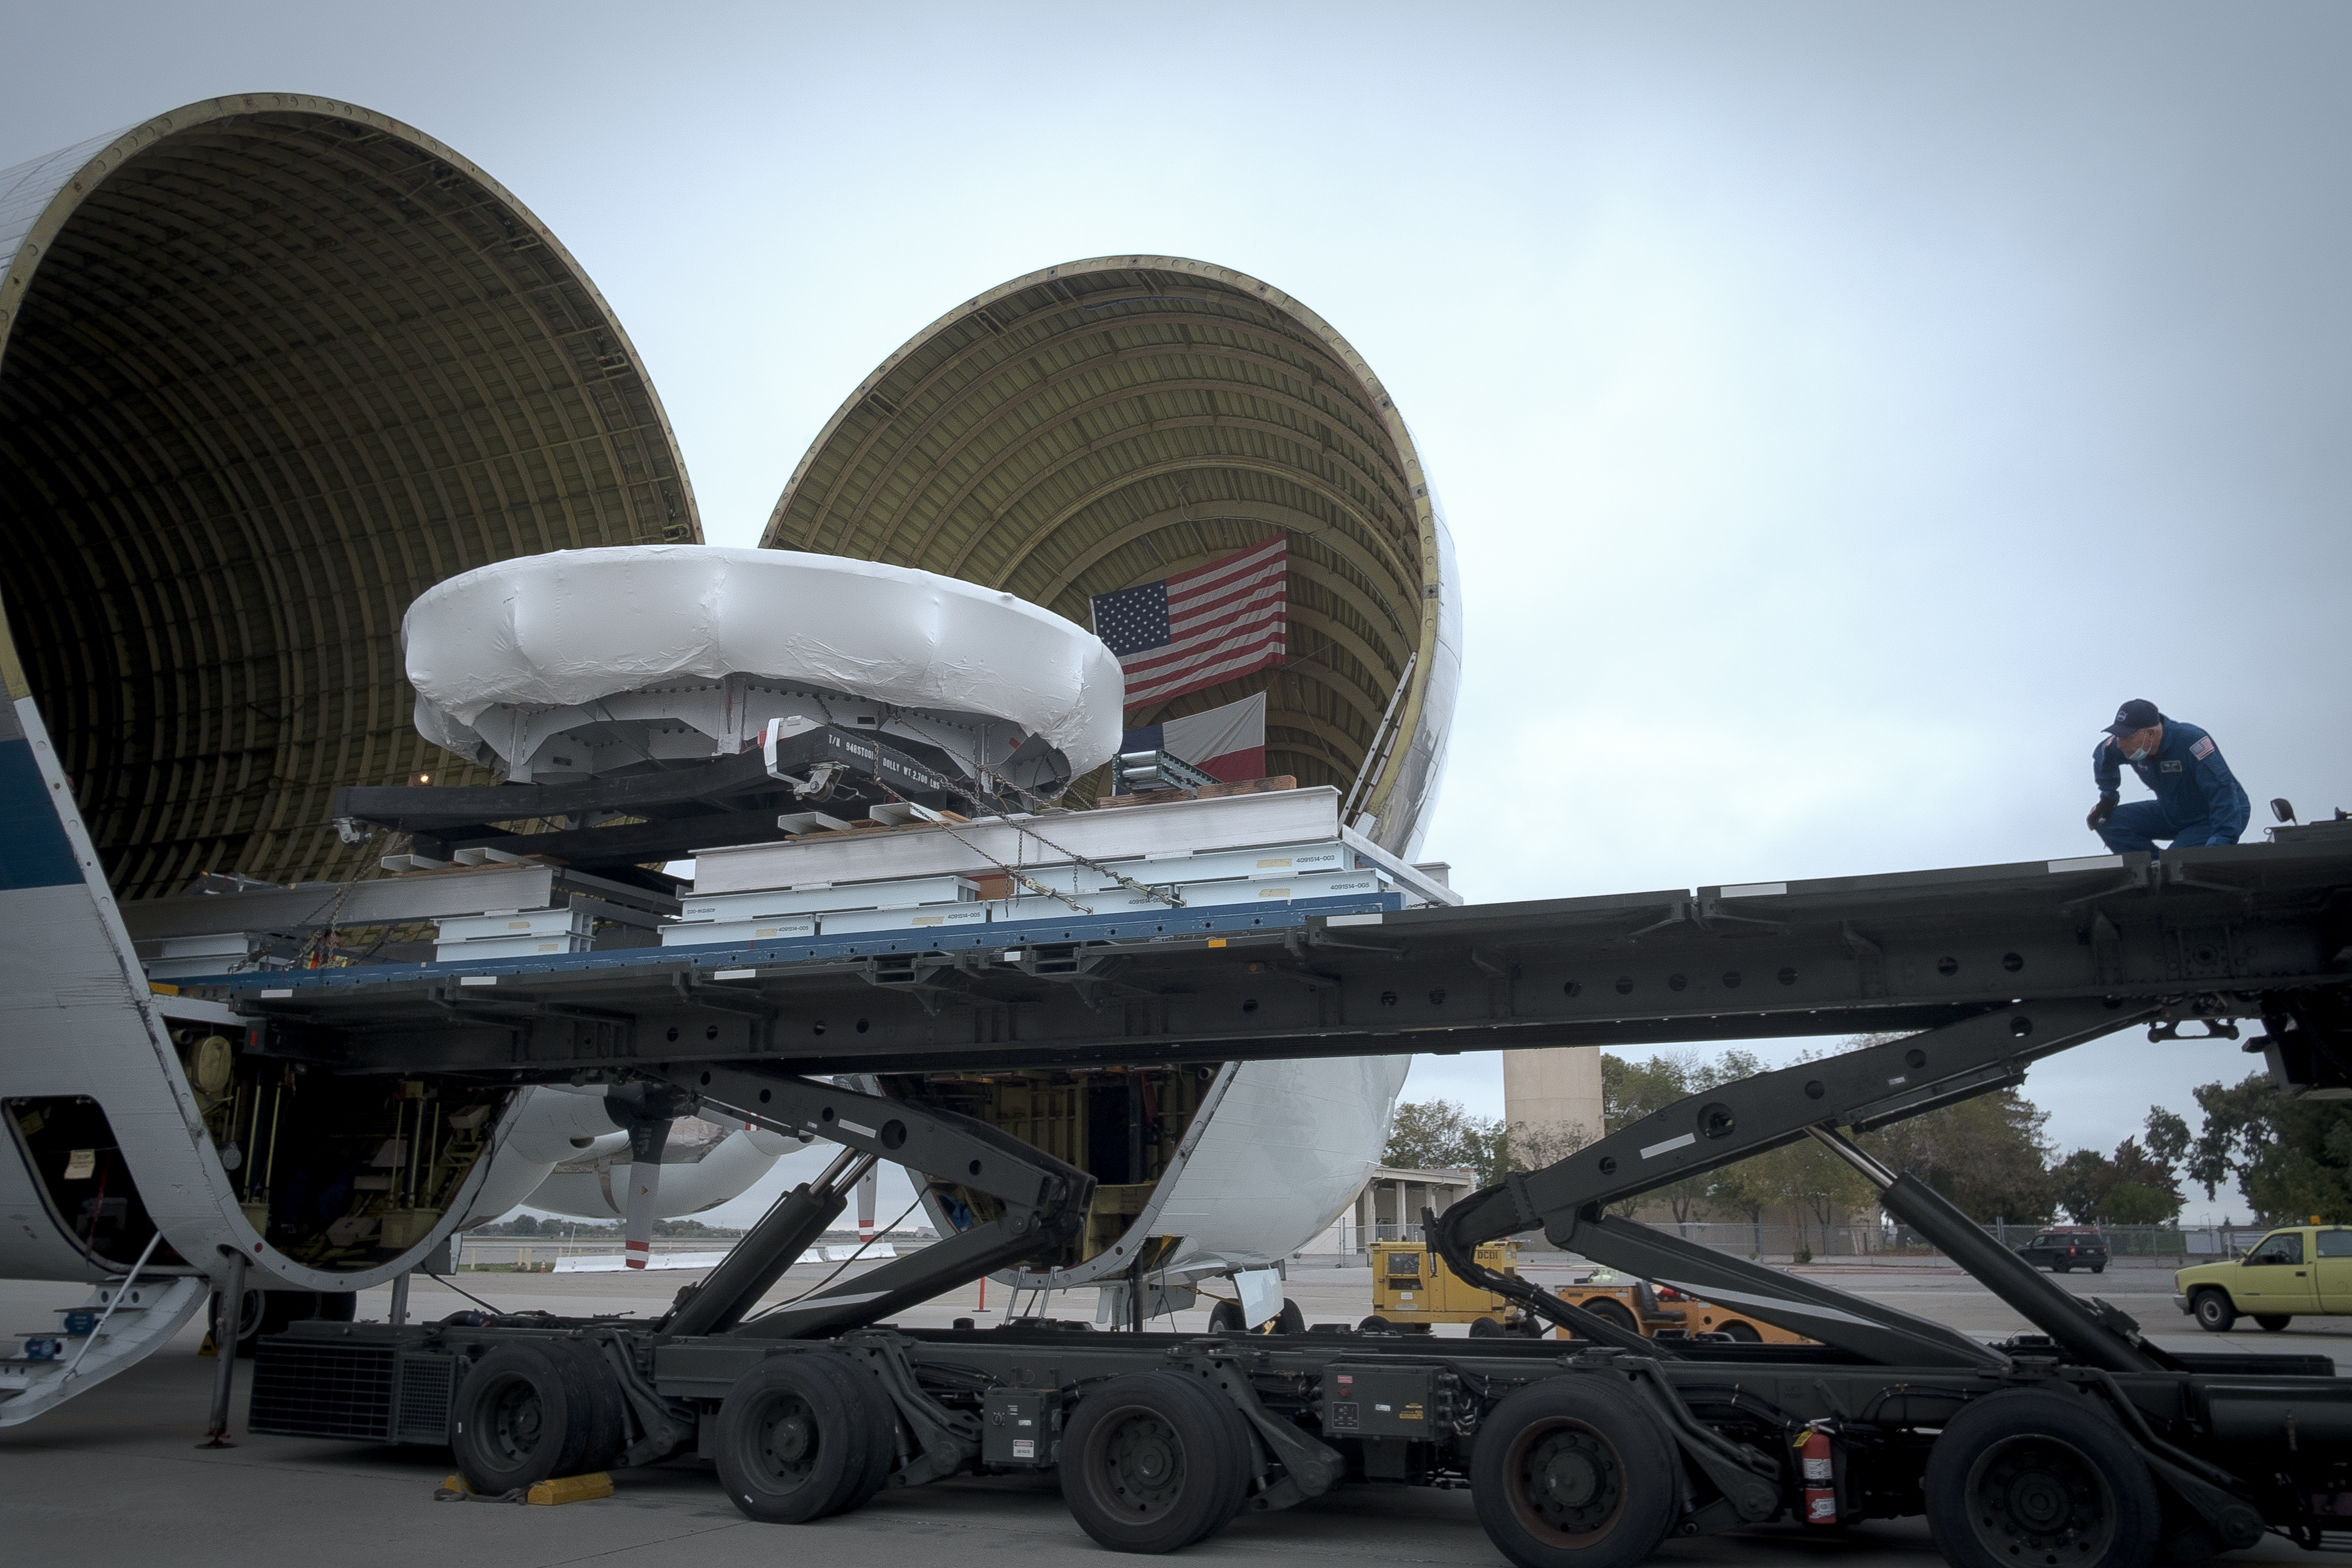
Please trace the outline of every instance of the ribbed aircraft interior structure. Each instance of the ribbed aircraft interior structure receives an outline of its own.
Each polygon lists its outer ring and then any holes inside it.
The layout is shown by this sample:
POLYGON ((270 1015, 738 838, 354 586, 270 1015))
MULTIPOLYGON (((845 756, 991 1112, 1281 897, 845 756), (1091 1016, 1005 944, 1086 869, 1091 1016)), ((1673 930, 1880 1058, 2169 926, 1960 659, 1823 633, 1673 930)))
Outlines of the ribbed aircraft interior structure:
POLYGON ((699 539, 691 491, 659 403, 625 332, 583 271, 521 203, 451 149, 382 114, 324 99, 256 95, 205 101, 0 174, 0 595, 20 677, 37 699, 117 897, 175 893, 207 870, 281 882, 348 875, 380 851, 342 846, 331 828, 337 784, 396 784, 455 762, 416 734, 397 639, 403 613, 424 588, 481 563, 551 549, 699 539))
POLYGON ((892 354, 846 401, 810 448, 773 510, 761 543, 910 565, 986 584, 1087 623, 1090 596, 1158 579, 1279 535, 1287 538, 1289 647, 1283 666, 1129 712, 1129 725, 1145 726, 1266 692, 1267 771, 1349 793, 1349 816, 1370 815, 1377 841, 1409 854, 1437 783, 1459 675, 1460 609, 1449 535, 1411 434, 1371 368, 1328 322, 1271 285, 1224 268, 1180 258, 1130 255, 1069 262, 1013 279, 957 307, 892 354))

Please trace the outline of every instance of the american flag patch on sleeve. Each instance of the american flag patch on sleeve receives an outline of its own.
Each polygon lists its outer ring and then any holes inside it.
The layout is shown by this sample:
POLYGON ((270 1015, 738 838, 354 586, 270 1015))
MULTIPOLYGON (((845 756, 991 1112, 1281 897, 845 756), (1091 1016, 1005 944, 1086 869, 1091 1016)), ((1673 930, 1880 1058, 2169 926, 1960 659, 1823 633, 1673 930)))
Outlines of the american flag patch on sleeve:
POLYGON ((2190 749, 2191 755, 2196 759, 2201 761, 2210 757, 2216 750, 2215 744, 2209 735, 2195 742, 2190 749))

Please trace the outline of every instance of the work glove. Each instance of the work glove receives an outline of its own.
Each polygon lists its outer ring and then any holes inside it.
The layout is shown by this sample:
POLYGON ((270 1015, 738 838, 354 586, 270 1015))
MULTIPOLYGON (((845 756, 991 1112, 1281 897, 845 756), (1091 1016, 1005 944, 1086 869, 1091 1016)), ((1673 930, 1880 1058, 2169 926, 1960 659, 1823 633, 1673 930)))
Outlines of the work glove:
POLYGON ((2086 817, 2086 826, 2095 832, 2110 820, 2117 807, 2119 797, 2113 795, 2102 795, 2086 817))

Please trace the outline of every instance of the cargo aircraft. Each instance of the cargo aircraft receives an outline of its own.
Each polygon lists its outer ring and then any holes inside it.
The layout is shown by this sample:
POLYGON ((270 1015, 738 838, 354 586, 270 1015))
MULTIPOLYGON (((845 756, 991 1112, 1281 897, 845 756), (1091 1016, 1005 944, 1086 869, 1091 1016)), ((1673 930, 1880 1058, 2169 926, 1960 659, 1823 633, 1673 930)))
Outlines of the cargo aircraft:
MULTIPOLYGON (((541 703, 495 735, 420 699, 403 622, 428 593, 470 573, 556 552, 704 548, 692 488, 641 357, 580 264, 520 200, 449 146, 368 108, 304 94, 247 94, 198 101, 0 173, 0 1277, 88 1282, 79 1315, 0 1361, 0 1426, 26 1420, 166 1343, 241 1259, 240 1336, 324 1311, 444 1256, 451 1236, 524 1205, 626 1215, 637 1244, 656 1215, 700 1211, 751 1187, 793 1142, 740 1127, 698 1130, 625 1082, 515 1088, 464 1073, 343 1077, 260 1053, 208 975, 447 960, 452 943, 558 941, 568 952, 656 942, 693 890, 640 864, 530 849, 602 818, 396 837, 337 809, 342 791, 573 785, 728 765, 736 729, 644 700, 628 712, 541 703)), ((1460 610, 1450 538, 1416 448, 1385 387, 1336 330, 1268 282, 1199 260, 1129 254, 1047 267, 964 300, 884 361, 845 401, 794 471, 754 553, 798 552, 954 584, 1096 650, 1087 745, 1037 745, 1036 714, 980 713, 1024 726, 1019 746, 950 782, 1085 806, 1120 789, 1116 755, 1141 752, 1328 793, 1348 831, 1407 870, 1440 780, 1459 670, 1460 610), (1261 596, 1209 658, 1186 637, 1237 558, 1261 596), (1172 738, 1214 731, 1225 751, 1186 758, 1172 738)), ((961 1106, 1073 1151, 1106 1194, 1075 1255, 1019 1285, 1119 1287, 1106 1252, 1153 1239, 1155 1311, 1214 1273, 1256 1280, 1342 1208, 1383 1142, 1401 1066, 1333 1062, 887 1080, 883 1091, 961 1106)), ((758 682, 875 713, 898 752, 956 773, 949 748, 880 712, 915 709, 889 681, 743 664, 702 679, 721 710, 758 682)), ((760 739, 799 744, 780 707, 760 739)))

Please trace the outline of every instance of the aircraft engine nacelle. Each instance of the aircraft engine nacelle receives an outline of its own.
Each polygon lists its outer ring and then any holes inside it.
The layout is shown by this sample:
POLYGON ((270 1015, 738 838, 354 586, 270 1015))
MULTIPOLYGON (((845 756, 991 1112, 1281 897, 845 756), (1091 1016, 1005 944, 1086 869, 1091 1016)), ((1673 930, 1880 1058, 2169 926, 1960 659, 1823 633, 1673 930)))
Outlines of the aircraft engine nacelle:
POLYGON ((525 1089, 519 1094, 508 1135, 475 1199, 458 1223, 460 1229, 490 1223, 524 1202, 561 1163, 583 1156, 605 1155, 627 1146, 628 1135, 609 1114, 602 1087, 585 1089, 546 1088, 525 1089))

